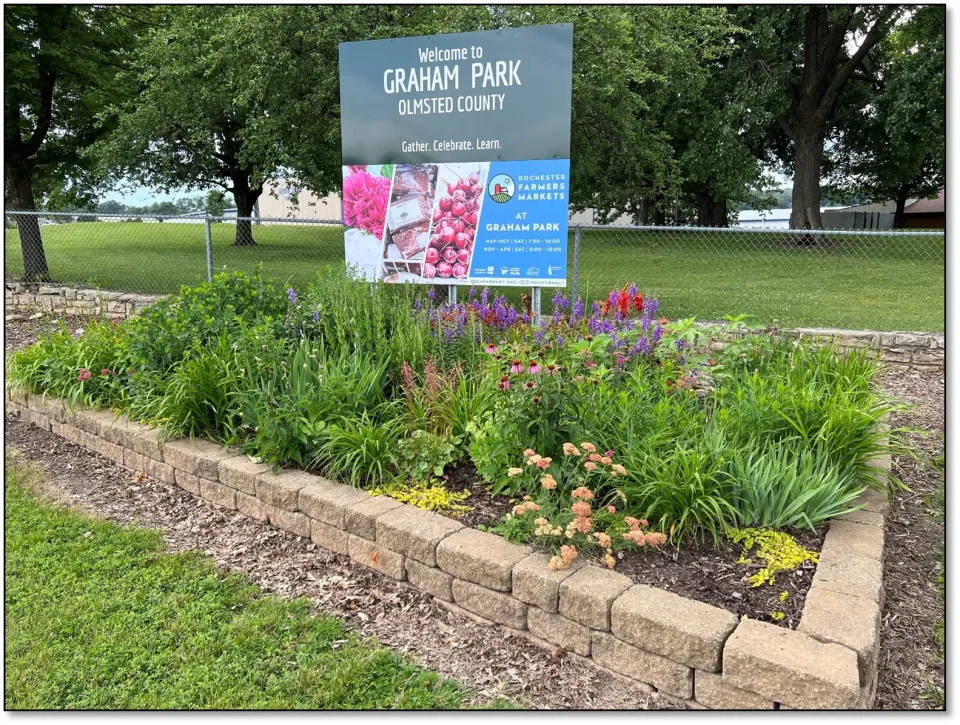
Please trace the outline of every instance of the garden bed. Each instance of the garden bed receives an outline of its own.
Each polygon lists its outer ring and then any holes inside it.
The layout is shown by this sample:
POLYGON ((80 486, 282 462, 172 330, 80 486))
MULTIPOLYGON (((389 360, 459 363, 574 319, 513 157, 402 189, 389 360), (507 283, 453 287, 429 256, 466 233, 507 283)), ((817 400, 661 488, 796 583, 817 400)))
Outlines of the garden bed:
POLYGON ((82 330, 66 330, 12 356, 13 413, 146 475, 169 482, 213 503, 264 520, 499 624, 522 630, 634 678, 639 659, 646 682, 673 697, 691 699, 698 685, 702 705, 740 698, 757 706, 852 705, 870 699, 876 640, 873 620, 843 621, 852 596, 864 612, 879 611, 883 500, 890 465, 879 465, 901 444, 898 430, 885 435, 878 426, 892 409, 876 391, 877 366, 868 353, 751 336, 741 317, 712 328, 658 318, 658 303, 627 286, 592 305, 555 295, 552 316, 539 319, 483 292, 457 304, 415 298, 410 289, 370 288, 329 270, 304 292, 235 274, 155 303, 130 321, 91 322, 82 330), (747 674, 779 665, 765 658, 784 648, 796 650, 777 690, 747 674), (789 692, 797 663, 813 657, 830 667, 805 673, 789 692))
MULTIPOLYGON (((13 392, 6 404, 9 413, 117 461, 137 472, 172 482, 219 505, 271 523, 361 563, 501 625, 530 632, 539 639, 593 659, 607 668, 650 684, 667 697, 698 702, 712 708, 775 708, 869 707, 875 694, 881 578, 876 572, 883 549, 883 518, 887 505, 881 497, 861 497, 862 511, 831 526, 832 547, 826 572, 814 581, 819 604, 804 608, 800 633, 765 624, 642 585, 634 587, 626 576, 582 562, 564 572, 548 573, 545 557, 489 534, 464 527, 453 520, 403 504, 375 505, 389 497, 365 497, 348 487, 297 471, 275 472, 232 451, 198 440, 161 441, 158 432, 102 412, 72 409, 59 400, 13 392)), ((875 464, 889 471, 889 459, 875 464)))

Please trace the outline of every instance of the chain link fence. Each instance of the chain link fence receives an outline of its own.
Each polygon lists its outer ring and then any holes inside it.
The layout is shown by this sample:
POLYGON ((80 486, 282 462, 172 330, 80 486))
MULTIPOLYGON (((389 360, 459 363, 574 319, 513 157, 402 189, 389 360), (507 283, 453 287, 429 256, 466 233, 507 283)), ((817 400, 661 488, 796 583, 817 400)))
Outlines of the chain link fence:
MULTIPOLYGON (((937 331, 944 330, 945 236, 942 231, 795 230, 741 227, 727 228, 570 225, 568 291, 591 301, 632 282, 644 293, 659 297, 667 315, 715 320, 745 312, 782 325, 937 331)), ((260 272, 298 287, 309 282, 322 267, 344 262, 343 228, 340 219, 256 218, 211 217, 201 214, 172 217, 34 212, 5 212, 5 275, 7 280, 42 281, 116 291, 160 294, 176 292, 181 286, 200 283, 219 271, 260 272)), ((507 297, 518 298, 525 290, 503 288, 507 297)))

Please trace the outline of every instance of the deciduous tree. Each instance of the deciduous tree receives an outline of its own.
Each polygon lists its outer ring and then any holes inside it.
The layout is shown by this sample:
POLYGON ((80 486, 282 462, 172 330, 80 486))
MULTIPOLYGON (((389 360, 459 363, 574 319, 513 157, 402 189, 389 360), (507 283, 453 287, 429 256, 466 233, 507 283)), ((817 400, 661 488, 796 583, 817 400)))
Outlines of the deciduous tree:
POLYGON ((870 60, 906 10, 901 5, 763 5, 738 8, 738 19, 747 30, 742 44, 751 92, 757 102, 769 110, 781 136, 771 144, 794 177, 790 227, 820 230, 821 179, 825 142, 831 131, 849 115, 857 112, 871 102, 875 81, 870 60))
MULTIPOLYGON (((9 5, 4 12, 5 57, 4 144, 5 177, 9 186, 5 195, 15 210, 36 210, 38 195, 56 198, 55 206, 88 206, 95 184, 90 160, 82 153, 90 144, 111 130, 113 119, 101 109, 134 90, 118 81, 117 74, 127 62, 128 54, 152 13, 148 8, 116 6, 72 5, 9 5)), ((50 275, 37 217, 23 215, 17 217, 26 280, 45 280, 50 275)))

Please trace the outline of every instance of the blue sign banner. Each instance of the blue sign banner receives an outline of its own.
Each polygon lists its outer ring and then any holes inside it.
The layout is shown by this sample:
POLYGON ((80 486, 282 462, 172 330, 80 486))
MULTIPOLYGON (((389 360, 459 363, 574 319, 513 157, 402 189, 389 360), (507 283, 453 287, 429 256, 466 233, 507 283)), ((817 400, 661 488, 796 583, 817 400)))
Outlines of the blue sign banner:
POLYGON ((495 162, 490 165, 490 178, 481 210, 477 235, 469 275, 469 281, 508 286, 512 285, 565 286, 567 261, 569 159, 495 162))

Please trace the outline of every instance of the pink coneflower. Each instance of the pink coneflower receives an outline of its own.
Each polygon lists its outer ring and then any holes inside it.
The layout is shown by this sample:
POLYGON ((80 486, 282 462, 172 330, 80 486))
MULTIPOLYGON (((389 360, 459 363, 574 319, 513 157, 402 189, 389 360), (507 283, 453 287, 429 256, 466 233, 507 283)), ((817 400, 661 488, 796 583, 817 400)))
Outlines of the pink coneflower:
POLYGON ((558 367, 554 364, 551 363, 546 365, 546 372, 552 375, 557 374, 559 371, 558 367))
POLYGON ((504 376, 500 380, 498 384, 498 388, 504 391, 510 389, 510 382, 508 377, 504 376))
POLYGON ((535 383, 531 381, 527 381, 525 384, 525 389, 530 390, 536 387, 535 383))
POLYGON ((491 343, 486 346, 485 351, 488 354, 495 355, 499 352, 499 348, 491 343))
POLYGON ((541 371, 541 369, 537 362, 538 361, 531 361, 528 371, 531 374, 539 374, 541 371))
POLYGON ((517 360, 514 360, 511 365, 510 370, 510 374, 522 374, 524 371, 524 367, 521 361, 517 360))

